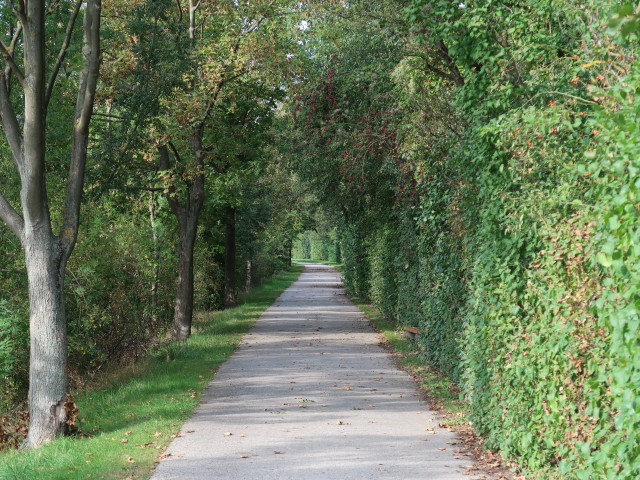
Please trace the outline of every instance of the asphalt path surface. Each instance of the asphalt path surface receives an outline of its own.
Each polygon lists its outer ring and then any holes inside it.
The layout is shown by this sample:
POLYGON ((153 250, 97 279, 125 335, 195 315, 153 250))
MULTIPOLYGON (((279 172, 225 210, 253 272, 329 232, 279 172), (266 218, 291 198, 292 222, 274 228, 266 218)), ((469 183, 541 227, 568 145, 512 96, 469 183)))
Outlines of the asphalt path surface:
POLYGON ((439 427, 437 414, 429 409, 409 375, 395 367, 391 355, 380 346, 380 338, 359 309, 345 296, 340 275, 334 268, 306 263, 304 273, 261 317, 229 360, 223 364, 205 391, 196 412, 169 447, 151 480, 223 479, 228 480, 343 480, 351 479, 419 480, 466 480, 475 478, 464 473, 472 461, 461 454, 455 434, 439 427))

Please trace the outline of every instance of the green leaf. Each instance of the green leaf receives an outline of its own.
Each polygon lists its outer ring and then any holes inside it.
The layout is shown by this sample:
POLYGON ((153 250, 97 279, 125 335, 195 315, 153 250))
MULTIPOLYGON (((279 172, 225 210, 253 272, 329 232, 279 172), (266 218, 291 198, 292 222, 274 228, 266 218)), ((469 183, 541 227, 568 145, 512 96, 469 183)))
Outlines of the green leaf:
POLYGON ((621 17, 625 17, 630 15, 633 13, 634 5, 632 4, 625 4, 618 10, 617 15, 621 17))
POLYGON ((597 260, 599 264, 607 268, 611 266, 612 264, 612 260, 611 256, 603 252, 599 252, 596 257, 597 260))

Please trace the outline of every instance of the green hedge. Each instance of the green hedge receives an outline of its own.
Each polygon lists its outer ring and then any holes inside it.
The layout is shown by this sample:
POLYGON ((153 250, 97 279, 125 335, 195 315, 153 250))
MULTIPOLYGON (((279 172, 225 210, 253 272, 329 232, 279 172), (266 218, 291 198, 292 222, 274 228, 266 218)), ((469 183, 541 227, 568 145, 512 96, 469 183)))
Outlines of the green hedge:
MULTIPOLYGON (((379 73, 376 83, 395 82, 395 104, 388 109, 399 108, 398 137, 401 158, 378 150, 379 157, 362 156, 348 167, 386 172, 371 188, 361 187, 363 207, 355 210, 353 200, 342 202, 348 212, 339 231, 343 249, 347 289, 359 296, 373 300, 388 317, 423 330, 418 340, 425 360, 458 381, 469 404, 475 428, 486 438, 486 446, 519 463, 532 478, 632 480, 640 477, 640 184, 639 103, 640 75, 636 63, 638 18, 628 6, 616 13, 606 2, 591 0, 582 9, 565 0, 508 5, 490 0, 467 3, 414 1, 405 16, 418 31, 414 53, 397 60, 395 69, 379 73), (465 82, 456 84, 433 73, 434 62, 442 69, 450 68, 437 53, 443 45, 465 82), (392 207, 378 201, 382 187, 396 197, 392 207)), ((327 116, 327 126, 320 145, 333 156, 348 142, 327 116)), ((338 99, 343 73, 336 59, 331 64, 338 99)), ((355 117, 370 115, 352 104, 337 105, 355 117)), ((328 209, 341 200, 336 196, 325 203, 328 209)))

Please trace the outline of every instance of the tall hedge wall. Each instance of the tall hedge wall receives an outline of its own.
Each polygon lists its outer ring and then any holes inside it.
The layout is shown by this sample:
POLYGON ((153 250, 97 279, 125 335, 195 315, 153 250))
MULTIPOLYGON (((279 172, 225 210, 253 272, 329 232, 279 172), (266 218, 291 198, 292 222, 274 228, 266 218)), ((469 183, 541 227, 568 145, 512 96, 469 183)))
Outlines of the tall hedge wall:
MULTIPOLYGON (((630 6, 614 9, 606 2, 554 0, 509 3, 482 0, 471 3, 415 0, 395 26, 381 25, 414 40, 399 53, 389 52, 393 66, 362 89, 369 95, 384 81, 393 98, 375 109, 395 112, 377 132, 393 129, 397 133, 395 149, 368 149, 346 164, 338 160, 331 182, 335 192, 325 206, 334 210, 345 264, 345 282, 352 292, 372 300, 391 318, 420 328, 424 359, 458 381, 468 402, 475 427, 487 438, 487 446, 520 463, 533 477, 573 479, 640 479, 640 174, 639 111, 640 74, 636 63, 638 18, 630 6), (356 171, 371 172, 355 179, 363 206, 348 195, 356 171), (394 174, 383 181, 375 174, 391 169, 394 174), (393 201, 378 193, 381 187, 392 193, 393 201)), ((331 60, 324 88, 308 92, 302 103, 322 100, 329 89, 339 114, 301 111, 322 122, 307 122, 302 131, 323 128, 319 139, 302 142, 308 151, 325 152, 327 165, 361 147, 343 135, 347 118, 372 118, 373 107, 354 102, 350 88, 364 81, 353 58, 337 55, 331 60)), ((317 189, 319 180, 308 172, 307 181, 317 189)))

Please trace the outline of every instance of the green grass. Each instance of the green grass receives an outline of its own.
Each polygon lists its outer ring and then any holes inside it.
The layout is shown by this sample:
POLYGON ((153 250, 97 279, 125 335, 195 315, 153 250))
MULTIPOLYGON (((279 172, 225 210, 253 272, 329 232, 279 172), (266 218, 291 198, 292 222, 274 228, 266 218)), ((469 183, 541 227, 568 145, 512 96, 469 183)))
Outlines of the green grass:
POLYGON ((190 339, 179 344, 173 343, 165 346, 152 353, 148 359, 113 375, 102 389, 77 393, 76 400, 79 407, 79 435, 57 439, 49 444, 35 450, 1 452, 0 457, 0 480, 142 479, 148 478, 155 462, 199 402, 201 392, 219 367, 237 347, 244 332, 248 330, 259 316, 300 274, 302 267, 294 266, 290 272, 286 272, 250 292, 237 308, 199 315, 194 321, 194 332, 190 339))

